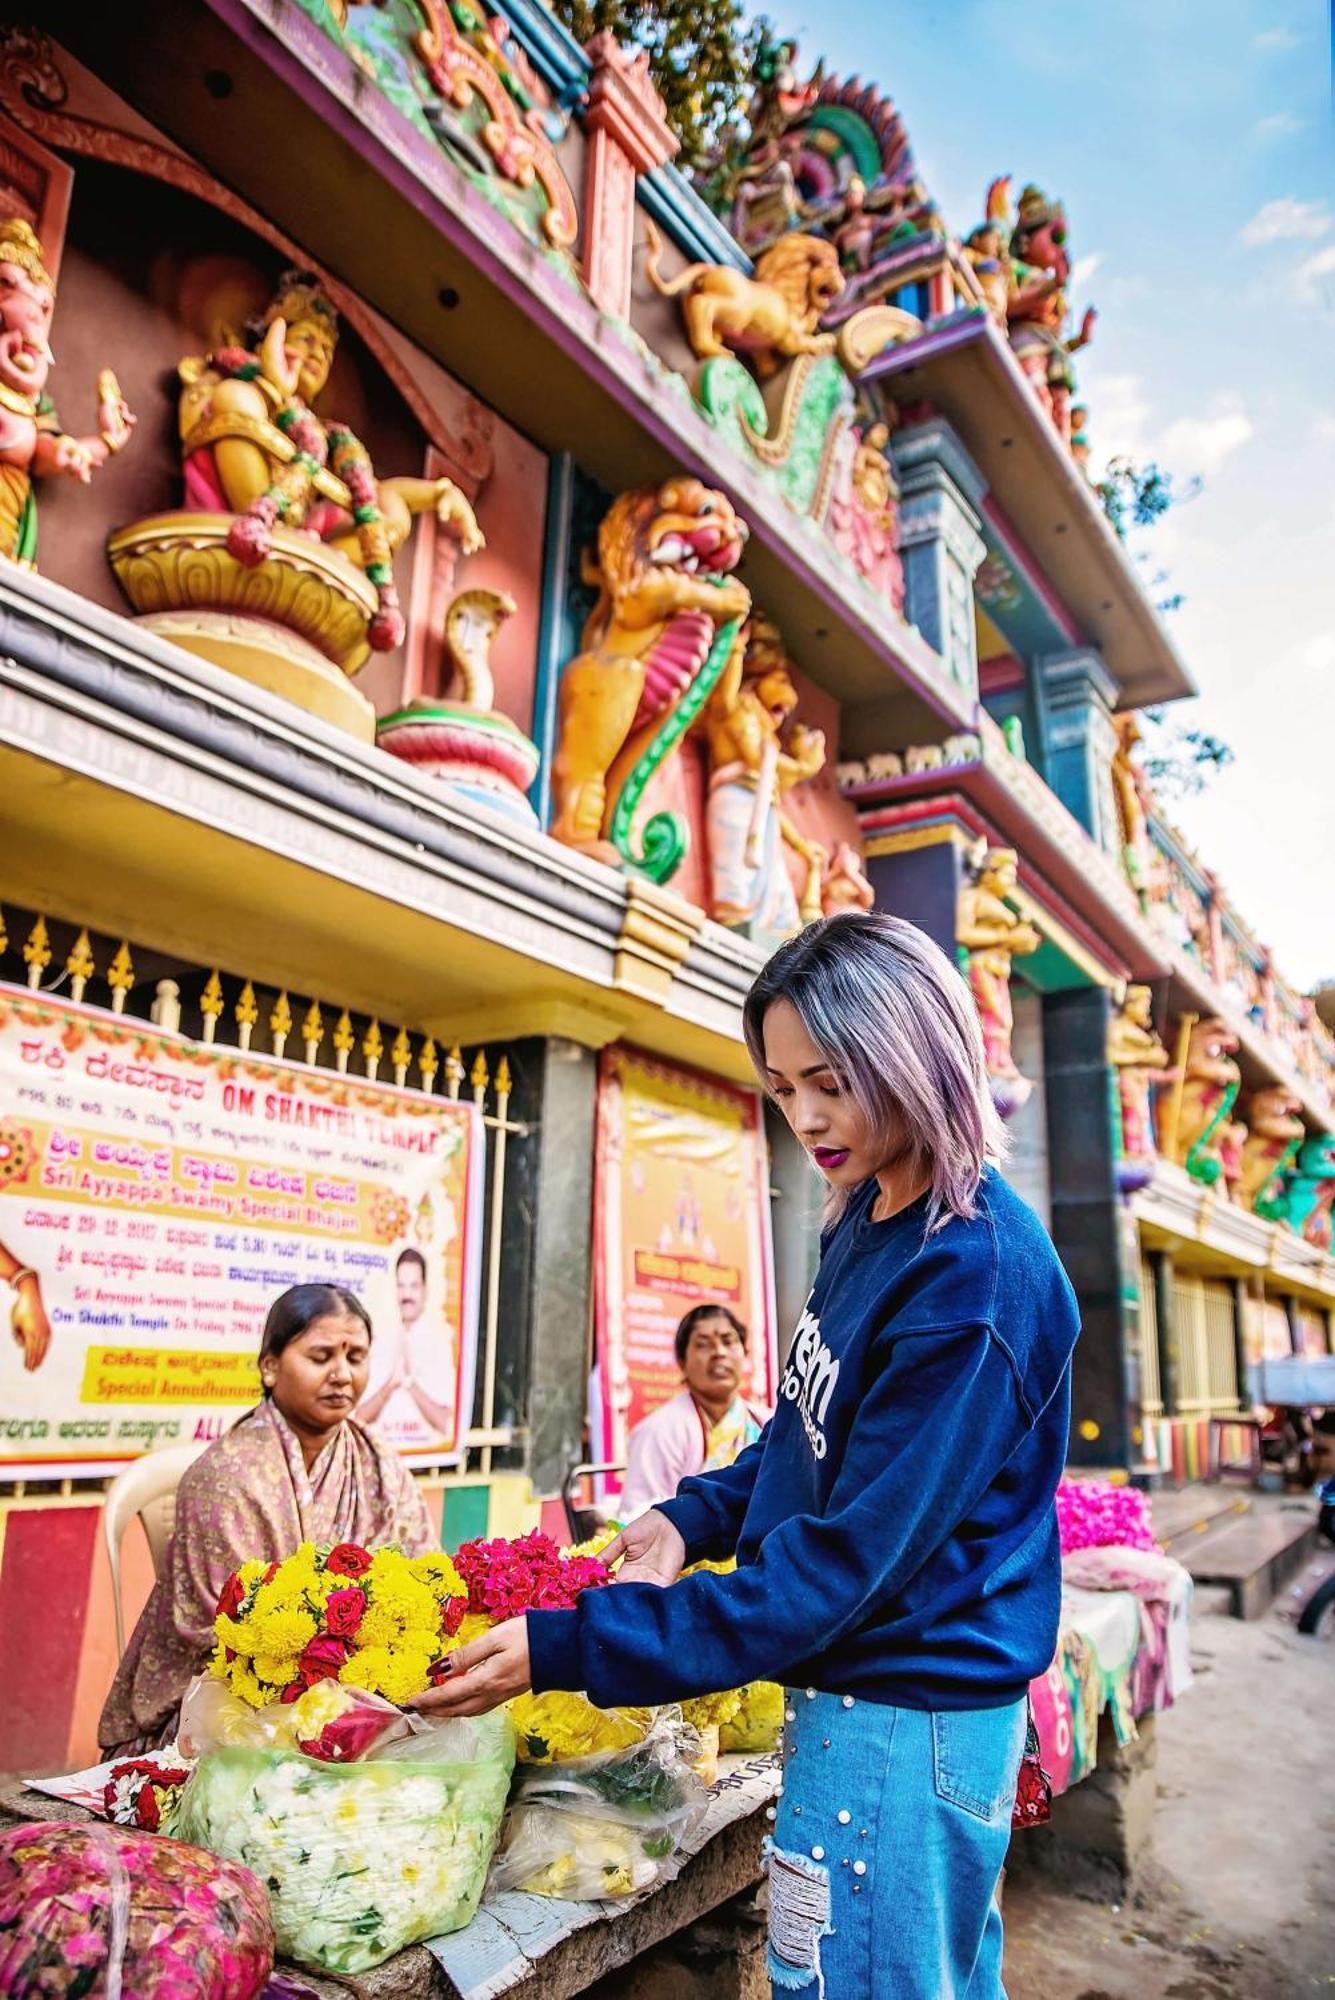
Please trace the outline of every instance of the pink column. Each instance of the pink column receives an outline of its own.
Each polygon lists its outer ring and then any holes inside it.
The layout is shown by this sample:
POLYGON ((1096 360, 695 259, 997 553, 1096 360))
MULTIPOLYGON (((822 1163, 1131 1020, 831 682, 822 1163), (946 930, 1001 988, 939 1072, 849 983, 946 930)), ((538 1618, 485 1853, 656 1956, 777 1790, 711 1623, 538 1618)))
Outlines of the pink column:
POLYGON ((625 50, 609 30, 592 38, 585 50, 592 64, 586 119, 587 151, 583 224, 584 230, 583 278, 592 300, 606 315, 629 319, 634 248, 635 178, 673 159, 680 144, 666 121, 663 104, 649 76, 647 52, 625 50))

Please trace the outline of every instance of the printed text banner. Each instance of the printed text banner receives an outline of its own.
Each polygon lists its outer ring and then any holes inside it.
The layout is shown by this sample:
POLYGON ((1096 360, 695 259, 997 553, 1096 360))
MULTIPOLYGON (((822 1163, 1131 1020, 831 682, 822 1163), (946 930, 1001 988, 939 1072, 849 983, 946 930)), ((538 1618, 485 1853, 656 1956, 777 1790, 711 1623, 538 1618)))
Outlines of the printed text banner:
POLYGON ((350 1288, 367 1304, 375 1330, 369 1393, 377 1428, 418 1464, 453 1462, 470 1420, 476 1353, 482 1135, 478 1109, 311 1068, 205 1047, 113 1015, 0 986, 0 1264, 33 1274, 0 1295, 12 1340, 0 1343, 0 1473, 40 1478, 110 1470, 160 1443, 215 1439, 259 1395, 256 1359, 264 1317, 275 1296, 293 1284, 319 1282, 350 1288), (50 1341, 37 1367, 24 1367, 34 1348, 34 1316, 50 1341))
POLYGON ((623 1464, 629 1431, 682 1386, 672 1339, 681 1316, 701 1302, 725 1303, 749 1328, 750 1376, 746 1392, 751 1403, 771 1406, 775 1395, 775 1318, 769 1221, 768 1160, 759 1094, 622 1047, 605 1052, 600 1073, 596 1197, 596 1356, 590 1430, 604 1461, 623 1464))

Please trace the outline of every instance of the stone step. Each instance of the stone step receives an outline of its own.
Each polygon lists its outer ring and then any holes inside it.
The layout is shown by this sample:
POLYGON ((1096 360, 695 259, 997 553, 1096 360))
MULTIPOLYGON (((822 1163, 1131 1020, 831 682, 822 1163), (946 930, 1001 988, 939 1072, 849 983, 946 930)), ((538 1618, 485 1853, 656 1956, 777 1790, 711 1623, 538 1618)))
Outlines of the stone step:
POLYGON ((1198 1585, 1225 1588, 1231 1595, 1233 1616, 1249 1620, 1261 1617, 1289 1580, 1309 1558, 1317 1543, 1316 1507, 1298 1504, 1263 1510, 1249 1509, 1241 1515, 1217 1520, 1198 1538, 1181 1543, 1172 1551, 1184 1564, 1198 1585))
POLYGON ((1197 1483, 1179 1488, 1157 1491, 1150 1496, 1154 1533, 1167 1550, 1180 1560, 1186 1561, 1185 1549, 1225 1518, 1231 1520, 1252 1511, 1252 1493, 1221 1485, 1197 1483))

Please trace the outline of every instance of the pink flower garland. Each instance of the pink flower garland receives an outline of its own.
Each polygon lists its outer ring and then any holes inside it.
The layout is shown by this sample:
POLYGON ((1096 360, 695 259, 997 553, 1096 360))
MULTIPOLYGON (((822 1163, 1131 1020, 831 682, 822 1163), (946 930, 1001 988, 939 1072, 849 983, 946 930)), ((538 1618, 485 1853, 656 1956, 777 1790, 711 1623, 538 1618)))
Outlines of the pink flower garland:
POLYGON ((1155 1552, 1160 1548, 1152 1529, 1149 1506, 1145 1495, 1133 1487, 1096 1480, 1061 1480, 1055 1496, 1062 1554, 1084 1549, 1116 1546, 1155 1552))
POLYGON ((468 1612, 501 1621, 533 1609, 569 1609, 584 1589, 600 1587, 610 1581, 610 1570, 596 1557, 561 1557, 556 1544, 540 1531, 514 1540, 476 1540, 463 1544, 452 1558, 460 1576, 468 1588, 468 1612))

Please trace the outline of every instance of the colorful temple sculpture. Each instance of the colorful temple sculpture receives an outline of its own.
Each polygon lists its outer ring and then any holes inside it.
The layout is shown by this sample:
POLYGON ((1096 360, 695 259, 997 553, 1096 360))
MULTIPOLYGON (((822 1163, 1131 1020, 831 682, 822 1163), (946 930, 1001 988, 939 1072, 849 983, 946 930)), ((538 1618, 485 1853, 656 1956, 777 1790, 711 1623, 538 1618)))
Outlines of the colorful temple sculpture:
POLYGON ((449 478, 377 478, 368 452, 348 425, 314 412, 331 376, 339 334, 337 311, 316 277, 289 271, 253 329, 252 345, 230 344, 180 362, 179 428, 184 508, 120 528, 108 541, 108 556, 123 591, 147 628, 369 740, 375 732, 374 709, 349 683, 371 653, 401 646, 405 632, 392 561, 412 533, 414 518, 429 512, 457 533, 463 553, 474 553, 484 541, 471 507, 449 478))
POLYGON ((64 431, 46 387, 53 357, 49 339, 56 299, 55 282, 45 263, 42 246, 28 221, 15 214, 0 222, 0 556, 24 567, 37 566, 37 480, 60 474, 87 485, 96 471, 129 442, 135 419, 123 399, 114 372, 103 368, 97 378, 97 432, 77 438, 64 431))
POLYGON ((1193 680, 1080 470, 1088 453, 1065 213, 1035 188, 993 187, 985 222, 962 239, 929 194, 893 99, 767 40, 746 114, 692 179, 642 58, 601 34, 584 50, 532 0, 329 8, 322 0, 143 0, 133 35, 112 37, 77 8, 59 30, 0 28, 0 1068, 0 1270, 21 1274, 13 1352, 0 1361, 0 1626, 37 1579, 56 1607, 51 1647, 8 1690, 0 1766, 87 1764, 86 1692, 114 1666, 96 1538, 106 1479, 146 1449, 213 1439, 253 1395, 256 1330, 280 1274, 320 1270, 364 1293, 377 1324, 429 1349, 435 1389, 397 1404, 396 1432, 447 1540, 559 1521, 562 1483, 677 1387, 671 1332, 686 1304, 716 1298, 749 1322, 753 1399, 770 1402, 817 1248, 808 1162, 756 1091, 740 1028, 743 998, 769 951, 815 915, 876 907, 916 921, 958 960, 976 999, 1013 1182, 1044 1218, 1081 1296, 1070 1459, 1146 1479, 1194 1476, 1214 1426, 1247 1417, 1264 1361, 1332 1348, 1335 1038, 1160 807, 1139 746, 1142 713, 1190 695, 1193 680), (65 434, 47 398, 54 316, 66 413, 94 389, 90 434, 65 434), (209 58, 186 78, 153 56, 194 36, 209 58), (77 1213, 75 1171, 94 1156, 109 1170, 77 1213))

